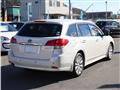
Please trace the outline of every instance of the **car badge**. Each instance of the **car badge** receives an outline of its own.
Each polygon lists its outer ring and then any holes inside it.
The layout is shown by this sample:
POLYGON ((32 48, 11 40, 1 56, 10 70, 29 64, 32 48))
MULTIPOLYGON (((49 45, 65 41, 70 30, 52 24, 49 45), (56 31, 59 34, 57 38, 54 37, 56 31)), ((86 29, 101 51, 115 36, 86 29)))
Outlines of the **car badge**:
POLYGON ((29 38, 28 43, 31 43, 33 41, 30 39, 29 38))

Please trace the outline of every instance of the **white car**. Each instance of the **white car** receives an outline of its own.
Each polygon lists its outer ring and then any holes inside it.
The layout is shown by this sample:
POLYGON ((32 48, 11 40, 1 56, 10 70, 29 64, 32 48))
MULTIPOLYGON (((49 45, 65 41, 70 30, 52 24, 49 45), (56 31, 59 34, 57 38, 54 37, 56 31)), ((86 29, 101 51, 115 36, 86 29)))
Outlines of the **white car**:
POLYGON ((10 22, 0 22, 0 33, 1 43, 0 44, 2 45, 0 45, 2 53, 4 51, 8 51, 9 50, 9 46, 10 40, 17 32, 17 30, 8 23, 12 23, 10 22))
POLYGON ((1 34, 0 32, 1 44, 0 42, 1 46, 0 44, 1 48, 2 53, 3 52, 5 51, 9 51, 9 49, 10 39, 18 32, 19 28, 23 26, 24 23, 20 22, 0 22, 0 30, 1 34))
POLYGON ((24 25, 24 27, 18 32, 16 36, 14 36, 11 40, 11 49, 8 56, 9 58, 9 62, 13 65, 17 67, 32 69, 44 70, 49 71, 70 71, 74 74, 72 75, 78 76, 82 74, 83 68, 87 65, 106 57, 107 59, 111 59, 114 47, 114 42, 111 36, 105 36, 101 30, 93 23, 88 21, 74 20, 64 20, 57 19, 53 20, 45 20, 39 21, 41 20, 31 22, 24 25))

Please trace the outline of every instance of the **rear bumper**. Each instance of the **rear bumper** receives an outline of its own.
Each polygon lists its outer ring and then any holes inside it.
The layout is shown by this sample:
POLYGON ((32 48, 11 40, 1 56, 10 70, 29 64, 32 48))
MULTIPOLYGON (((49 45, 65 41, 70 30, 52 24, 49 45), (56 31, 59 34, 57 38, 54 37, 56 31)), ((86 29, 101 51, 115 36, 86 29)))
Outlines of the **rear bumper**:
POLYGON ((71 65, 66 65, 68 64, 64 65, 61 63, 61 58, 60 57, 58 58, 52 58, 49 60, 36 60, 23 58, 19 57, 15 57, 10 50, 8 54, 8 59, 10 63, 14 64, 14 66, 24 68, 33 69, 37 70, 52 71, 72 71, 71 65))

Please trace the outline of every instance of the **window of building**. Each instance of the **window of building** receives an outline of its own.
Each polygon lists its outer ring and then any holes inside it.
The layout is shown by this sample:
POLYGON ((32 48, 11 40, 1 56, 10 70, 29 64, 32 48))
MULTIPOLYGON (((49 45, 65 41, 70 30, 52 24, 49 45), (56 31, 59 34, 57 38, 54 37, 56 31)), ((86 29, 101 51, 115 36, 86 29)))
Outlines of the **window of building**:
POLYGON ((76 29, 76 24, 73 24, 69 26, 67 34, 68 36, 77 37, 78 36, 77 27, 76 29))
POLYGON ((28 4, 28 16, 31 17, 32 17, 32 3, 30 1, 28 4))
POLYGON ((60 7, 60 1, 57 1, 57 7, 60 7))
POLYGON ((49 0, 49 6, 54 6, 52 4, 52 0, 49 0))

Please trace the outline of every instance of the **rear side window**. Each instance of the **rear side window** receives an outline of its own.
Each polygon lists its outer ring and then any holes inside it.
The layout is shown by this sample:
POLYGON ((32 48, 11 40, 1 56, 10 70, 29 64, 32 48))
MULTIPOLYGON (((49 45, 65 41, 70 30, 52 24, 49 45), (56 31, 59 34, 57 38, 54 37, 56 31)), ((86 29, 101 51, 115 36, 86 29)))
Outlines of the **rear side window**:
POLYGON ((60 36, 61 35, 62 25, 60 24, 44 23, 30 23, 25 25, 24 25, 22 29, 19 31, 17 35, 22 36, 39 37, 49 37, 60 36))
POLYGON ((86 24, 79 24, 78 26, 80 31, 83 37, 84 36, 91 36, 91 34, 89 26, 86 24))
POLYGON ((77 27, 76 29, 76 24, 73 24, 69 26, 67 33, 68 36, 77 37, 78 36, 77 27))

